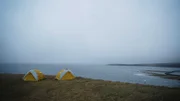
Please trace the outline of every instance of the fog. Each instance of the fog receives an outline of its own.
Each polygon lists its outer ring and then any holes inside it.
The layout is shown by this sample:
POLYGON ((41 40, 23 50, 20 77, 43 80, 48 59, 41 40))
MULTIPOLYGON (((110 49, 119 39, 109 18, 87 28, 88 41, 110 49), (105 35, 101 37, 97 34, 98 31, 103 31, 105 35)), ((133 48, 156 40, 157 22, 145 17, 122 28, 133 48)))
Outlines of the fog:
POLYGON ((165 62, 180 62, 180 1, 178 0, 1 0, 0 3, 0 63, 101 63, 105 64, 112 63, 142 63, 165 62))

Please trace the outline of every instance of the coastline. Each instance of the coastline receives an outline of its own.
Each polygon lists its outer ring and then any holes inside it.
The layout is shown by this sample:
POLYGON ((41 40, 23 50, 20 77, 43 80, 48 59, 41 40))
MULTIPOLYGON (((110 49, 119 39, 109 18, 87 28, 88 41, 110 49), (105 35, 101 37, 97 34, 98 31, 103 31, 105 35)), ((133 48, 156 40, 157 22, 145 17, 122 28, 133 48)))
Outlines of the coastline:
POLYGON ((180 68, 180 63, 147 63, 146 65, 146 63, 132 64, 120 64, 116 63, 118 64, 108 64, 106 65, 115 66, 146 66, 159 67, 165 67, 176 68, 180 68))

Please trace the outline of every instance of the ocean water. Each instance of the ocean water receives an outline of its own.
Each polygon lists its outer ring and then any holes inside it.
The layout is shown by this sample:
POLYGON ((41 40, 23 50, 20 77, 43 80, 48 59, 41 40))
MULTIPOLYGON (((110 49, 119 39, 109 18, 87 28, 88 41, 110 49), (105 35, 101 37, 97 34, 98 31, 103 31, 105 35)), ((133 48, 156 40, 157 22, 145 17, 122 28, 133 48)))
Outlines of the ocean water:
POLYGON ((59 70, 66 68, 71 69, 71 71, 76 75, 74 76, 88 77, 86 78, 101 79, 105 80, 116 81, 125 82, 142 84, 153 85, 163 86, 174 87, 180 87, 180 81, 162 78, 155 76, 151 76, 147 74, 146 74, 142 71, 148 70, 167 71, 180 71, 180 68, 176 68, 158 67, 138 66, 111 66, 105 65, 81 64, 0 64, 0 73, 9 73, 20 74, 18 73, 24 74, 30 70, 31 69, 38 69, 44 73, 46 75, 56 75, 59 70))

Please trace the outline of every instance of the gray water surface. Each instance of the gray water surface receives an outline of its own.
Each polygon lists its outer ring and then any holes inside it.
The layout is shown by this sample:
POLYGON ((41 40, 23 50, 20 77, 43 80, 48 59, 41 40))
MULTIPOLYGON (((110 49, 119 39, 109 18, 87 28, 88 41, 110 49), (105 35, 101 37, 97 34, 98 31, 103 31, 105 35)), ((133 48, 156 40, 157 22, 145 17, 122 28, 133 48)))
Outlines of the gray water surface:
POLYGON ((31 69, 38 69, 44 73, 46 75, 56 75, 56 73, 62 69, 67 68, 71 69, 73 73, 77 76, 86 77, 88 78, 99 79, 107 80, 124 82, 135 83, 153 85, 165 86, 172 87, 180 87, 180 81, 162 78, 155 76, 150 76, 142 72, 143 71, 147 70, 170 71, 175 71, 175 70, 179 71, 180 69, 180 68, 174 68, 160 67, 136 66, 116 66, 100 65, 96 65, 78 64, 60 64, 62 65, 56 64, 0 64, 0 72, 3 73, 9 73, 20 74, 18 73, 24 74, 30 70, 31 69))

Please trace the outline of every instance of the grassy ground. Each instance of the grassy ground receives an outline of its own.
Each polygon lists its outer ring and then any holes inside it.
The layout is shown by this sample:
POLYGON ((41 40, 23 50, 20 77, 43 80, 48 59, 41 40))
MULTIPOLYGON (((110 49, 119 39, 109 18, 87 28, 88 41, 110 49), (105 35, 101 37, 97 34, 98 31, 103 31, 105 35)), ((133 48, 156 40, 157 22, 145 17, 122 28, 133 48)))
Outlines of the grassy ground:
POLYGON ((44 80, 37 82, 24 82, 22 79, 23 75, 19 74, 0 74, 0 97, 1 101, 180 101, 180 88, 173 88, 163 87, 151 86, 135 84, 124 83, 99 80, 88 79, 79 77, 73 80, 67 81, 58 81, 54 80, 54 76, 45 76, 48 77, 44 80))

